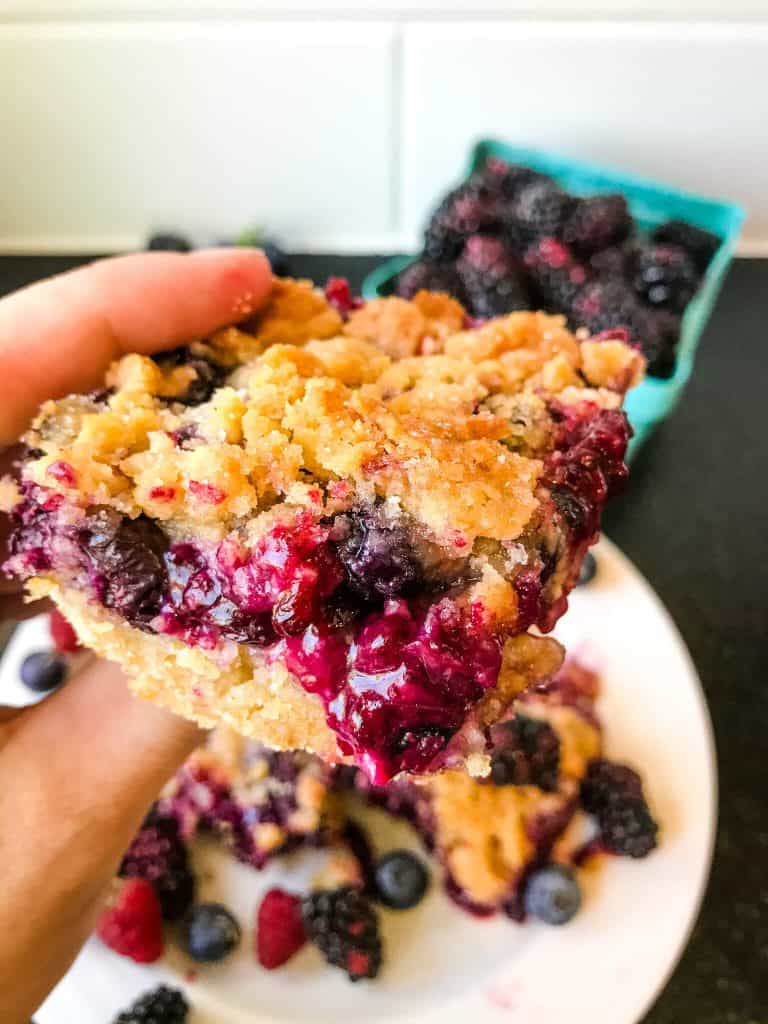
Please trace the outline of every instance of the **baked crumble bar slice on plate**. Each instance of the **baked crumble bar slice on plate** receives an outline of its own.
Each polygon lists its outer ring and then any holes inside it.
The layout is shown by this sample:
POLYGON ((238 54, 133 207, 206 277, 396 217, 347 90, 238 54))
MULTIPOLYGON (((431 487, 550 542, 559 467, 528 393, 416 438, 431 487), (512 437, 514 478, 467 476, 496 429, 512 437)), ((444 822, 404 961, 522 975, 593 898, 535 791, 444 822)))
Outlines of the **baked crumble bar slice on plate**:
POLYGON ((209 833, 223 842, 239 860, 259 870, 274 856, 290 852, 300 846, 322 846, 332 841, 344 825, 341 810, 332 792, 333 769, 317 757, 301 752, 274 751, 223 726, 211 732, 205 745, 193 753, 165 788, 158 803, 160 812, 176 819, 182 836, 188 840, 200 833, 209 833))
MULTIPOLYGON (((465 760, 471 771, 487 771, 484 728, 528 681, 525 671, 505 673, 509 645, 533 626, 547 632, 564 610, 586 549, 597 537, 602 504, 627 474, 623 461, 629 430, 620 401, 642 372, 642 358, 619 338, 573 335, 560 317, 518 312, 467 330, 463 308, 445 295, 429 293, 357 303, 330 301, 308 282, 276 280, 270 303, 256 319, 180 350, 149 357, 128 354, 112 366, 100 391, 45 403, 29 432, 20 483, 10 498, 14 527, 8 569, 27 580, 31 595, 51 595, 88 646, 124 665, 136 692, 209 726, 222 722, 277 749, 300 749, 360 765, 378 783, 403 770, 422 774, 465 760)), ((550 655, 531 653, 531 679, 550 655)))
POLYGON ((601 756, 602 730, 593 708, 599 685, 594 673, 570 659, 555 676, 519 697, 503 721, 492 726, 493 753, 491 774, 485 779, 473 779, 465 772, 450 770, 426 778, 401 776, 384 786, 374 786, 360 770, 342 769, 345 784, 365 801, 411 823, 444 869, 447 893, 463 908, 480 917, 501 912, 519 921, 525 916, 523 901, 525 883, 532 870, 549 862, 573 864, 589 833, 589 825, 580 805, 580 787, 590 764, 601 756))

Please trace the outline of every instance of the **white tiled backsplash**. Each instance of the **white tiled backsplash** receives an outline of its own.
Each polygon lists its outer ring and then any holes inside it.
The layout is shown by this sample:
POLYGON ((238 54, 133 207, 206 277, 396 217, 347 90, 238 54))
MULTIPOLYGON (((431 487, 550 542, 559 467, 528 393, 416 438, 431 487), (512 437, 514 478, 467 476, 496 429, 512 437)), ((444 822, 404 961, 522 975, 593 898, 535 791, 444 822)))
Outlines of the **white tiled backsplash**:
POLYGON ((727 10, 707 0, 677 4, 627 1, 502 0, 405 3, 401 0, 282 0, 0 0, 0 251, 103 251, 136 246, 156 227, 178 228, 198 239, 226 237, 248 225, 265 225, 290 248, 385 251, 411 248, 434 197, 461 174, 469 146, 480 135, 493 135, 603 161, 713 195, 738 198, 749 210, 744 249, 768 252, 768 4, 736 0, 727 10))

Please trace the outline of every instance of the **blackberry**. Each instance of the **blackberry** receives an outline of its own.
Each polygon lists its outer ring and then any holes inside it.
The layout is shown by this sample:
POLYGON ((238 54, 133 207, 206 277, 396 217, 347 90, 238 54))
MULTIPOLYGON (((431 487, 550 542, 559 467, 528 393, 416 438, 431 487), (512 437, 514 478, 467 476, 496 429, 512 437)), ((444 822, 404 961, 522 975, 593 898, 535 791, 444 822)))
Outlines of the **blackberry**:
POLYGON ((534 785, 547 792, 556 791, 558 782, 560 757, 560 742, 557 734, 548 723, 519 713, 512 719, 493 728, 491 737, 495 748, 492 755, 490 780, 495 786, 518 785, 534 785))
POLYGON ((158 988, 144 994, 126 1010, 120 1013, 115 1019, 114 1024, 183 1024, 187 1021, 189 1006, 182 992, 161 984, 158 988))
POLYGON ((180 835, 177 821, 153 810, 150 814, 133 840, 120 865, 118 874, 123 877, 137 877, 149 882, 154 888, 160 902, 163 919, 170 921, 180 920, 193 903, 195 892, 195 879, 190 868, 188 850, 180 835))
POLYGON ((529 184, 545 182, 551 183, 552 179, 542 173, 525 166, 512 164, 497 158, 492 157, 487 159, 484 165, 475 172, 473 178, 507 201, 513 200, 522 189, 529 184))
POLYGON ((703 275, 716 252, 722 242, 721 238, 715 234, 681 220, 670 220, 657 227, 651 235, 652 241, 667 245, 674 245, 683 248, 692 260, 699 275, 703 275))
POLYGON ((683 249, 678 246, 664 245, 643 248, 638 255, 633 282, 635 290, 644 303, 655 308, 667 309, 681 314, 696 291, 698 284, 698 277, 694 264, 683 249))
POLYGON ((183 347, 157 356, 155 361, 162 367, 185 366, 195 371, 195 376, 182 395, 173 397, 172 401, 191 406, 199 405, 209 400, 213 392, 222 382, 227 373, 223 368, 200 356, 192 354, 188 348, 183 347))
POLYGON ((302 906, 304 923, 308 936, 317 946, 329 963, 344 970, 352 982, 365 978, 373 978, 378 974, 382 959, 382 950, 377 913, 360 889, 350 886, 345 886, 338 889, 318 891, 305 898, 302 906))
POLYGON ((525 253, 524 262, 528 271, 533 299, 549 312, 569 312, 576 297, 587 280, 588 275, 585 267, 577 261, 570 249, 554 238, 546 237, 535 243, 525 253))
POLYGON ((623 327, 627 330, 630 343, 640 346, 648 358, 656 356, 662 346, 661 334, 651 312, 642 306, 628 285, 616 279, 589 282, 577 295, 571 309, 571 324, 575 328, 585 325, 593 335, 618 327, 623 327))
POLYGON ((625 197, 620 194, 594 196, 576 200, 572 212, 563 226, 562 240, 582 256, 587 256, 626 240, 632 229, 632 220, 625 197))
POLYGON ((659 310, 653 311, 652 316, 658 331, 659 341, 654 351, 648 350, 645 353, 647 361, 647 374, 659 378, 668 378, 673 375, 676 365, 676 351, 680 338, 682 326, 682 320, 680 316, 667 310, 659 310))
POLYGON ((144 515, 132 520, 111 509, 103 508, 89 515, 79 534, 80 544, 90 564, 99 598, 106 607, 113 608, 134 625, 141 626, 157 614, 165 587, 166 573, 163 558, 168 545, 167 537, 154 522, 144 515))
POLYGON ((459 256, 468 237, 479 232, 495 233, 501 231, 501 205, 499 197, 478 180, 470 180, 448 193, 432 215, 425 233, 424 253, 427 259, 439 262, 449 262, 459 256))
POLYGON ((504 241, 498 237, 482 235, 473 235, 467 241, 462 255, 455 265, 466 294, 468 308, 472 315, 479 318, 490 318, 503 315, 514 310, 527 309, 530 305, 519 264, 504 241))
POLYGON ((404 269, 398 276, 395 287, 396 293, 403 298, 410 299, 419 291, 423 289, 431 291, 445 292, 458 299, 462 304, 466 304, 466 295, 463 285, 454 265, 445 263, 441 264, 433 261, 421 259, 415 262, 404 269))
POLYGON ((651 814, 644 796, 640 776, 632 769, 627 766, 604 760, 595 760, 589 766, 587 774, 581 785, 581 801, 585 811, 595 816, 604 848, 612 853, 637 858, 643 858, 657 846, 658 826, 651 814))
POLYGON ((344 538, 338 545, 338 554, 348 575, 350 587, 369 601, 395 597, 419 589, 423 579, 423 573, 408 531, 400 522, 387 516, 380 505, 352 511, 336 518, 335 525, 344 538))
POLYGON ((510 206, 505 221, 508 235, 515 249, 522 250, 532 241, 545 237, 558 237, 573 208, 574 199, 553 182, 544 180, 532 182, 521 189, 510 206))
POLYGON ((615 245, 594 253, 589 258, 589 269, 600 278, 613 278, 626 279, 632 276, 634 269, 634 264, 636 256, 636 247, 631 242, 621 245, 615 245))

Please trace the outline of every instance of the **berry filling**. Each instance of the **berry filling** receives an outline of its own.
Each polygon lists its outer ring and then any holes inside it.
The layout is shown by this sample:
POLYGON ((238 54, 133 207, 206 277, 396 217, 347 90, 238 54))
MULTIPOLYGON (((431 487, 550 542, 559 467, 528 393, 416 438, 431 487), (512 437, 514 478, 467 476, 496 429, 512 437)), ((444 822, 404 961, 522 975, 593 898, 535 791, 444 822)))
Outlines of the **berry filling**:
POLYGON ((556 429, 554 450, 544 459, 542 517, 522 540, 527 556, 511 576, 518 598, 517 619, 502 626, 471 592, 470 556, 448 559, 437 545, 420 537, 408 520, 390 518, 382 505, 356 508, 322 521, 304 510, 291 523, 279 523, 249 546, 234 532, 217 545, 171 542, 159 525, 144 515, 132 520, 107 507, 83 512, 42 489, 27 486, 24 500, 15 510, 9 569, 24 577, 53 569, 138 628, 210 650, 225 640, 246 644, 287 665, 307 691, 320 697, 342 753, 364 768, 373 782, 382 783, 399 771, 422 772, 432 769, 474 705, 497 681, 504 638, 535 625, 549 631, 563 611, 588 546, 596 539, 602 505, 626 474, 623 458, 630 432, 624 413, 582 406, 550 406, 556 429))

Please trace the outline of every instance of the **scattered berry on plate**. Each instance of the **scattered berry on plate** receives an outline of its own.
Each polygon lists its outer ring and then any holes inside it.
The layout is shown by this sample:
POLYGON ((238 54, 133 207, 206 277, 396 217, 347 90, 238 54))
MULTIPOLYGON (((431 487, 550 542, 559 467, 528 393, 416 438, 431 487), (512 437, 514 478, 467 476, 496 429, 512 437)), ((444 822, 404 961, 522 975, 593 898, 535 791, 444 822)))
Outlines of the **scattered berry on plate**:
POLYGON ((597 560, 595 556, 592 552, 587 552, 584 557, 577 582, 577 586, 583 586, 591 582, 597 574, 597 560))
POLYGON ((179 826, 176 819, 152 811, 134 838, 121 863, 118 874, 124 877, 141 878, 153 885, 159 899, 164 919, 170 921, 179 920, 189 909, 193 902, 195 894, 195 879, 190 867, 187 847, 179 832, 179 826))
POLYGON ((181 939, 183 948, 194 959, 200 962, 217 962, 225 958, 239 945, 241 938, 241 929, 234 915, 224 906, 218 903, 201 903, 194 907, 183 921, 181 939))
POLYGON ((192 247, 188 239, 181 235, 176 233, 156 233, 151 236, 147 245, 147 249, 153 251, 167 251, 186 252, 190 251, 192 247))
POLYGON ((139 963, 152 963, 159 959, 164 949, 163 927, 160 904, 153 886, 143 879, 133 878, 116 880, 113 892, 97 923, 96 934, 110 949, 139 963))
POLYGON ((257 911, 255 950, 258 961, 263 967, 270 970, 278 968, 285 964, 307 942, 302 913, 302 903, 299 897, 275 887, 266 893, 257 911))
POLYGON ((524 900, 527 913, 548 924, 561 925, 572 919, 581 906, 581 891, 575 873, 569 868, 563 865, 551 864, 531 874, 526 885, 524 900))
POLYGON ((547 722, 530 717, 518 712, 513 718, 492 728, 491 732, 494 748, 491 763, 490 781, 496 786, 515 785, 534 785, 547 792, 552 792, 557 789, 560 763, 560 742, 557 734, 547 722))
POLYGON ((668 309, 680 314, 694 295, 699 283, 699 277, 691 259, 681 247, 667 244, 643 247, 638 254, 634 282, 635 290, 646 304, 655 308, 668 309))
POLYGON ((79 648, 79 643, 74 629, 62 614, 55 608, 49 615, 49 631, 56 650, 65 654, 75 653, 79 648))
POLYGON ((637 858, 643 858, 657 846, 658 825, 651 814, 643 792, 642 781, 637 772, 627 766, 606 760, 596 760, 591 763, 581 787, 581 800, 583 808, 596 819, 603 848, 611 853, 637 858))
POLYGON ((658 226, 652 233, 652 240, 665 245, 669 244, 679 246, 685 250, 693 261, 699 274, 703 275, 721 243, 722 239, 713 233, 681 220, 670 220, 658 226))
POLYGON ((382 948, 377 914, 371 903, 359 888, 347 886, 334 890, 320 890, 305 898, 302 905, 304 922, 308 937, 318 948, 329 963, 344 970, 352 981, 375 977, 381 968, 382 948))
POLYGON ((406 850, 395 850, 381 857, 376 863, 374 870, 376 893, 380 901, 389 908, 395 910, 405 910, 413 908, 423 899, 429 884, 429 874, 421 859, 406 850))
POLYGON ((37 651, 27 655, 22 662, 20 670, 21 681, 29 689, 37 693, 46 693, 61 685, 65 680, 67 672, 67 665, 65 659, 55 651, 37 651))
POLYGON ((185 1024, 188 1018, 189 1006, 182 992, 164 985, 144 994, 127 1009, 121 1012, 114 1020, 114 1024, 185 1024))

